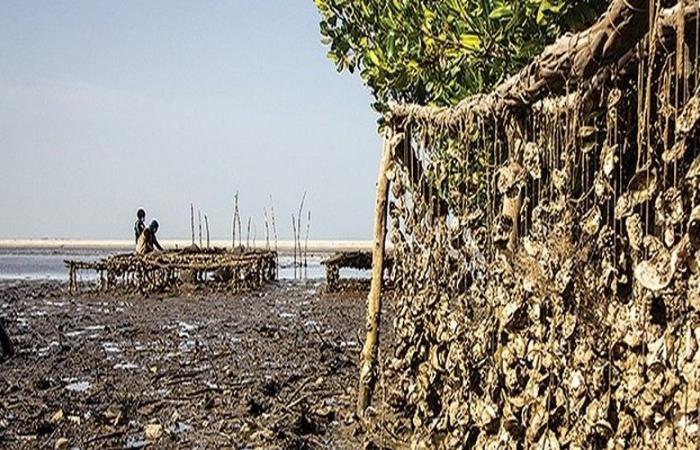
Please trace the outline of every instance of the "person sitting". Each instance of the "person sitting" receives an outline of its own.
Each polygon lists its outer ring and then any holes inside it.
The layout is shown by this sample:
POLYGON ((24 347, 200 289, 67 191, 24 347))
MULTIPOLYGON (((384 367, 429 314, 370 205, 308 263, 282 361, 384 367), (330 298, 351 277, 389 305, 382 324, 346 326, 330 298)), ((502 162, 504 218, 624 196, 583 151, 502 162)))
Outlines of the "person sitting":
POLYGON ((139 238, 146 227, 145 223, 145 219, 146 215, 145 210, 139 209, 137 212, 137 219, 134 225, 135 243, 138 244, 139 238))
POLYGON ((153 220, 148 227, 144 229, 139 238, 137 243, 136 250, 136 254, 147 254, 152 252, 156 249, 163 252, 163 249, 159 243, 156 236, 159 226, 158 222, 155 220, 153 220))

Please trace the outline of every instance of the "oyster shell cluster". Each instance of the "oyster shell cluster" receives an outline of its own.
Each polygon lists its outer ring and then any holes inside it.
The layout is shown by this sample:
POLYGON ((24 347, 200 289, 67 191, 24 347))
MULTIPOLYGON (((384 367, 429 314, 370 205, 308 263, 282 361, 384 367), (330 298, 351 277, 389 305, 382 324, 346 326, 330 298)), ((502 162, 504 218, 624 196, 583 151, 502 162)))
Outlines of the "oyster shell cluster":
POLYGON ((700 448, 700 151, 691 130, 683 129, 683 142, 694 144, 679 159, 664 164, 662 145, 649 153, 629 149, 630 128, 617 123, 619 110, 631 109, 634 98, 613 88, 608 94, 607 113, 586 122, 589 115, 556 113, 533 118, 518 162, 510 162, 507 148, 486 140, 463 142, 466 154, 452 151, 459 130, 432 129, 425 123, 412 123, 415 152, 431 156, 423 160, 424 177, 439 187, 434 192, 450 203, 448 215, 437 215, 423 195, 414 194, 416 183, 412 169, 396 161, 391 172, 390 237, 394 247, 393 279, 395 346, 393 355, 382 374, 391 393, 384 404, 394 413, 389 427, 393 436, 403 436, 411 448, 585 449, 700 448), (521 218, 517 223, 498 213, 501 203, 521 197, 521 218), (479 183, 471 182, 469 158, 486 160, 479 183), (500 245, 515 229, 520 235, 515 250, 500 245), (465 182, 441 174, 456 172, 466 173, 465 182), (494 146, 494 153, 479 154, 477 149, 494 146))

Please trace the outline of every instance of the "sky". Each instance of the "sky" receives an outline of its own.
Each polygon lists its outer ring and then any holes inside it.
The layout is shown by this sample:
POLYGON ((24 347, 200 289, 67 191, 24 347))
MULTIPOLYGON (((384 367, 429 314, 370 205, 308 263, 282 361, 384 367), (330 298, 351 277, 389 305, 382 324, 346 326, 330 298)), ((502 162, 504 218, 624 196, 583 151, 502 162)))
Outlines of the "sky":
POLYGON ((320 42, 318 14, 312 0, 146 1, 66 1, 3 0, 0 13, 0 238, 56 238, 131 239, 136 208, 145 207, 149 219, 158 218, 161 239, 190 237, 190 202, 208 216, 212 238, 229 239, 234 195, 238 190, 244 230, 250 216, 259 237, 264 236, 263 208, 273 205, 280 239, 292 237, 291 214, 296 214, 303 192, 312 215, 311 239, 370 239, 375 185, 381 144, 369 92, 357 75, 338 74, 320 42))

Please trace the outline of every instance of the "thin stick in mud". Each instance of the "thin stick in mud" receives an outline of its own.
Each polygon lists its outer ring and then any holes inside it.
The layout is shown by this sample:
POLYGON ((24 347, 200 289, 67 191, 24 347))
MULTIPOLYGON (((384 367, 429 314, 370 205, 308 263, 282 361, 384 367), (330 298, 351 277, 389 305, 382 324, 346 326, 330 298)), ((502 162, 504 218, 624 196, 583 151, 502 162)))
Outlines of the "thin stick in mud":
POLYGON ((293 257, 294 277, 296 280, 297 276, 297 237, 296 222, 294 214, 292 214, 292 225, 294 241, 293 257))
POLYGON ((210 233, 209 226, 208 217, 205 213, 204 217, 206 229, 206 244, 207 248, 210 248, 210 233))
POLYGON ((308 266, 308 244, 310 232, 311 218, 311 210, 308 211, 307 224, 306 233, 304 247, 304 259, 303 263, 304 267, 304 277, 306 278, 308 274, 307 270, 308 266))
POLYGON ((268 217, 267 208, 263 208, 264 216, 265 231, 266 245, 266 249, 270 250, 270 234, 268 217))
POLYGON ((190 212, 191 236, 191 244, 194 245, 195 243, 195 236, 194 215, 194 210, 193 203, 191 203, 190 206, 190 212))
POLYGON ((247 229, 246 244, 246 248, 250 248, 250 241, 251 223, 251 217, 249 217, 247 223, 247 229))
POLYGON ((202 243, 203 245, 202 238, 202 219, 201 210, 198 210, 198 229, 199 243, 199 247, 202 248, 202 243))

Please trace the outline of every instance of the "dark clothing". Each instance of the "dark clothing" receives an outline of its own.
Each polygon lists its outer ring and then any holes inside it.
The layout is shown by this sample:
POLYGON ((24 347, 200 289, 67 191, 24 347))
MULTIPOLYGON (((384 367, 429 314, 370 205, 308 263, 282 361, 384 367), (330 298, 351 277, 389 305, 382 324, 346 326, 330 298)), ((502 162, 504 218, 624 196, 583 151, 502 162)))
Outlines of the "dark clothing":
POLYGON ((146 227, 144 221, 140 219, 137 219, 134 226, 135 240, 136 244, 138 244, 138 242, 139 238, 146 227))
POLYGON ((152 232, 150 228, 145 228, 141 234, 137 242, 136 247, 136 254, 146 254, 152 252, 156 249, 163 251, 163 249, 159 243, 156 237, 155 233, 152 232))
POLYGON ((2 323, 0 321, 0 348, 2 351, 0 354, 0 356, 4 355, 10 357, 14 355, 14 349, 11 341, 4 328, 2 323))

